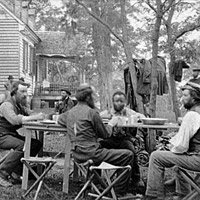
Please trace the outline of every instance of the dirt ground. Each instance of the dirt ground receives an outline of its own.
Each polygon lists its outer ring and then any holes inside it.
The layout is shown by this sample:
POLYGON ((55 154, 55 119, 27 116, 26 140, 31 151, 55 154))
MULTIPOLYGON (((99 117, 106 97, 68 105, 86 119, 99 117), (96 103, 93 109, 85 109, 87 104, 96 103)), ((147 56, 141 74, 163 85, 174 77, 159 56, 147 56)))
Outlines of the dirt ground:
MULTIPOLYGON (((70 193, 66 195, 63 195, 62 191, 63 173, 64 157, 62 157, 57 159, 57 163, 56 164, 50 172, 45 180, 45 181, 50 188, 51 188, 53 193, 61 200, 72 200, 80 190, 84 183, 83 179, 81 179, 77 181, 76 182, 72 180, 72 177, 70 177, 69 192, 70 193)), ((45 134, 45 139, 44 150, 47 151, 61 151, 64 147, 64 136, 60 135, 57 133, 52 133, 48 134, 45 134)), ((22 199, 21 196, 22 196, 21 185, 15 185, 14 187, 10 188, 4 188, 0 187, 0 200, 15 200, 22 199)), ((54 198, 49 194, 47 190, 43 187, 41 191, 37 200, 53 200, 54 198)), ((166 190, 166 196, 165 200, 172 200, 175 193, 175 188, 173 187, 167 187, 166 190)), ((134 188, 130 187, 128 191, 134 194, 144 194, 145 190, 140 188, 134 188)), ((148 168, 146 167, 141 167, 141 175, 144 182, 146 182, 147 178, 147 172, 148 168)), ((171 169, 167 170, 165 175, 166 179, 173 177, 173 172, 171 169)), ((26 199, 29 200, 33 199, 35 191, 29 195, 26 199)), ((32 181, 29 181, 30 186, 32 183, 32 181)), ((88 196, 84 199, 89 200, 88 196)))

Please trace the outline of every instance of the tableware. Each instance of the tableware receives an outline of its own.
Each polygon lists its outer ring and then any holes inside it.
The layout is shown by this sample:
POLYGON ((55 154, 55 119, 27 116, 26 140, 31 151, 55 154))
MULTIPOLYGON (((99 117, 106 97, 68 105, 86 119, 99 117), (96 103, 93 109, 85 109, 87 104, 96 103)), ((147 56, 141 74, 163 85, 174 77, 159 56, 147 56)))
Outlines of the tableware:
POLYGON ((120 116, 118 118, 118 123, 116 124, 120 125, 124 125, 128 124, 128 117, 120 116))
POLYGON ((102 119, 102 120, 104 124, 108 124, 109 120, 110 119, 104 119, 106 118, 102 119))
POLYGON ((55 121, 57 123, 59 116, 58 114, 52 116, 53 121, 55 121))
POLYGON ((46 119, 42 121, 40 121, 40 123, 49 124, 56 124, 56 121, 46 119))
POLYGON ((161 118, 141 118, 140 120, 144 123, 142 124, 149 125, 164 125, 166 123, 167 119, 161 118))
POLYGON ((131 115, 128 120, 129 125, 130 124, 133 124, 138 122, 138 119, 136 115, 131 115))

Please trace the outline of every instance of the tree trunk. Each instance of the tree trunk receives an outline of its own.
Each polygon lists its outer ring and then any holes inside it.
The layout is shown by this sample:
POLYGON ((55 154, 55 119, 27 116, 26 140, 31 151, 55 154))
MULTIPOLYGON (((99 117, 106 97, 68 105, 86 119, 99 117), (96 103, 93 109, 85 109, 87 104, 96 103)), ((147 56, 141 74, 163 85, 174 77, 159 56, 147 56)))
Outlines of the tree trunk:
POLYGON ((120 0, 121 10, 121 17, 122 31, 123 43, 124 49, 126 56, 127 61, 129 68, 129 70, 131 74, 131 79, 133 87, 135 98, 136 96, 137 107, 137 111, 141 113, 144 113, 144 109, 142 101, 142 97, 141 96, 137 94, 137 80, 136 76, 135 65, 133 61, 131 50, 128 37, 128 32, 126 26, 126 20, 127 22, 125 7, 125 0, 120 0))
POLYGON ((149 112, 151 117, 155 117, 156 113, 156 103, 157 89, 158 85, 157 80, 157 63, 158 49, 158 45, 159 35, 161 23, 162 18, 161 1, 159 0, 157 2, 157 8, 156 21, 155 23, 153 32, 152 37, 152 56, 153 58, 151 72, 151 86, 150 101, 149 112))
POLYGON ((180 115, 180 112, 178 103, 176 87, 175 78, 173 72, 172 74, 173 68, 173 67, 175 64, 175 53, 174 48, 175 50, 174 43, 175 45, 175 40, 172 35, 172 23, 171 25, 172 18, 174 14, 175 8, 175 4, 173 4, 169 12, 169 14, 168 18, 166 22, 167 36, 168 49, 170 57, 169 70, 169 75, 170 91, 172 98, 173 112, 174 110, 176 118, 177 120, 180 115))
MULTIPOLYGON (((97 63, 99 75, 100 96, 100 102, 101 108, 102 110, 106 109, 110 111, 111 105, 112 107, 111 95, 113 91, 112 80, 112 58, 111 49, 110 32, 101 24, 97 21, 96 20, 93 24, 93 47, 95 52, 97 63)), ((96 14, 94 15, 100 16, 100 10, 97 3, 94 0, 92 7, 92 12, 96 14)), ((104 21, 106 19, 105 13, 101 15, 101 17, 104 21)))

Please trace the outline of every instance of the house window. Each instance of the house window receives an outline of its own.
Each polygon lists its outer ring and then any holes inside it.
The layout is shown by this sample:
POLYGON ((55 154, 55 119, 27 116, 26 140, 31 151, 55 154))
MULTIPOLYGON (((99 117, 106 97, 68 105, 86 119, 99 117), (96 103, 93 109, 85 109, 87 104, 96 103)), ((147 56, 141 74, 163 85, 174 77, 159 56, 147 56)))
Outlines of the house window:
POLYGON ((29 60, 30 72, 28 72, 32 75, 33 75, 34 69, 36 66, 35 67, 36 62, 35 64, 36 60, 35 55, 35 48, 30 46, 30 55, 29 60))
POLYGON ((28 44, 24 39, 23 41, 23 70, 24 72, 28 72, 28 44))

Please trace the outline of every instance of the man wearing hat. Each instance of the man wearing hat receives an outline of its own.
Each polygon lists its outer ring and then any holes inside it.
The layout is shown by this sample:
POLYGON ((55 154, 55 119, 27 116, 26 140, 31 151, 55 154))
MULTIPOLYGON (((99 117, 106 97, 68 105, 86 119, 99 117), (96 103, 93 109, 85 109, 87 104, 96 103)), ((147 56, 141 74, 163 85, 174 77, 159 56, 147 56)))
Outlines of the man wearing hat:
POLYGON ((200 71, 200 67, 196 62, 192 68, 192 74, 193 78, 188 81, 193 82, 199 84, 200 84, 200 74, 199 76, 200 71))
POLYGON ((5 90, 6 88, 5 94, 5 98, 8 98, 10 96, 10 92, 14 81, 14 77, 11 75, 8 76, 8 81, 4 84, 5 90))
POLYGON ((70 99, 71 92, 67 89, 69 88, 62 88, 61 91, 61 100, 57 103, 55 108, 55 112, 58 112, 60 114, 65 112, 72 108, 74 105, 74 104, 71 98, 70 99))
MULTIPOLYGON (((150 156, 148 173, 147 186, 145 200, 165 199, 164 196, 164 176, 165 168, 171 168, 174 166, 182 167, 189 170, 199 170, 200 162, 200 99, 200 85, 196 83, 192 82, 188 82, 182 89, 183 93, 182 100, 184 107, 188 110, 181 123, 179 130, 175 136, 170 139, 169 147, 170 151, 154 151, 150 156)), ((190 187, 188 183, 184 181, 181 175, 176 172, 176 190, 177 194, 176 199, 181 199, 185 196, 190 192, 190 187)))

